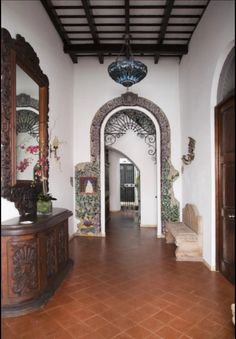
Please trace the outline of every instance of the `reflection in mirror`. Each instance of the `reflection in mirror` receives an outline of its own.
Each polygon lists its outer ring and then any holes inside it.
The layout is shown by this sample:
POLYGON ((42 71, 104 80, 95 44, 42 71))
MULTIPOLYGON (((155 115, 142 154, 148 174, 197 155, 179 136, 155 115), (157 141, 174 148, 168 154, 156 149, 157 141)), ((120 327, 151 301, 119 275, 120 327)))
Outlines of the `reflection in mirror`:
POLYGON ((36 165, 39 158, 39 105, 38 107, 39 99, 39 89, 37 84, 16 64, 16 180, 34 180, 34 168, 36 165))

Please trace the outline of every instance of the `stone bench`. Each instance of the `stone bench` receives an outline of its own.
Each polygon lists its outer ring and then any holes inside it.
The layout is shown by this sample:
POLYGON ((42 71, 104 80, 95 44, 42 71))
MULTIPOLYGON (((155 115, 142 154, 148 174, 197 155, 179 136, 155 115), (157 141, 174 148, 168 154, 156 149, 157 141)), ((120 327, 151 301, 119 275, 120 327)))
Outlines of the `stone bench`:
POLYGON ((165 236, 166 238, 166 243, 174 243, 177 247, 175 253, 177 261, 202 261, 202 218, 199 214, 196 206, 192 204, 187 204, 183 209, 183 222, 165 222, 166 232, 165 236))

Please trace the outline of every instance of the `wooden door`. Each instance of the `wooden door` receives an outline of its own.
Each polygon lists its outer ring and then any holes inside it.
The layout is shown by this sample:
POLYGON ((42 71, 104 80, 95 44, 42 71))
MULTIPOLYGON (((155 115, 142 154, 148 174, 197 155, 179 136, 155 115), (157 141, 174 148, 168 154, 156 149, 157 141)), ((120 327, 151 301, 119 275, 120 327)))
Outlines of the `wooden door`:
POLYGON ((235 281, 235 176, 234 172, 235 168, 235 109, 234 96, 217 105, 215 112, 216 132, 216 217, 217 227, 216 231, 217 237, 217 267, 222 274, 233 284, 235 281))
POLYGON ((135 201, 135 197, 134 170, 134 165, 132 164, 120 164, 120 199, 124 206, 128 207, 132 205, 135 201))

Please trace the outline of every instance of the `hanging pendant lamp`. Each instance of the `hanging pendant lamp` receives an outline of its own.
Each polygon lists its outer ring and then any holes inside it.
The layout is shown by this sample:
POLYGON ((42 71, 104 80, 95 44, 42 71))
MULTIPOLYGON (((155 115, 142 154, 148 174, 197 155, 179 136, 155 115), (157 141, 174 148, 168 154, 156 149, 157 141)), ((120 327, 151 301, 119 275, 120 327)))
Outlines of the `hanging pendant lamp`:
POLYGON ((121 50, 120 54, 117 58, 115 62, 111 63, 108 67, 108 72, 111 78, 118 83, 128 88, 144 79, 147 73, 147 66, 140 61, 134 60, 131 49, 129 41, 131 36, 127 35, 125 37, 125 43, 121 50), (121 56, 125 49, 126 53, 126 57, 121 57, 121 56))

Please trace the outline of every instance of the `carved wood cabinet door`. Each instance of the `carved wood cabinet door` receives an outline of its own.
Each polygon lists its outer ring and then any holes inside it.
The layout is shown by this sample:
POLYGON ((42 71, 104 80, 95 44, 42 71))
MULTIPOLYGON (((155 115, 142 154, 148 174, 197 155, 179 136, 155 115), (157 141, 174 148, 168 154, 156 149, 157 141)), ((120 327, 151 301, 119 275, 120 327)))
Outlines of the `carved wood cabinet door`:
POLYGON ((67 222, 61 222, 55 227, 44 232, 39 233, 40 249, 41 257, 40 255, 41 273, 41 284, 42 288, 53 282, 58 273, 67 264, 68 260, 68 226, 67 222))
MULTIPOLYGON (((5 286, 6 282, 3 281, 2 289, 5 290, 4 296, 8 304, 29 300, 35 297, 39 293, 40 289, 39 274, 40 276, 39 263, 38 238, 31 235, 16 238, 6 237, 2 243, 2 254, 6 260, 2 261, 2 269, 6 274, 8 282, 8 286, 5 286)), ((3 300, 4 304, 6 301, 3 300)))

